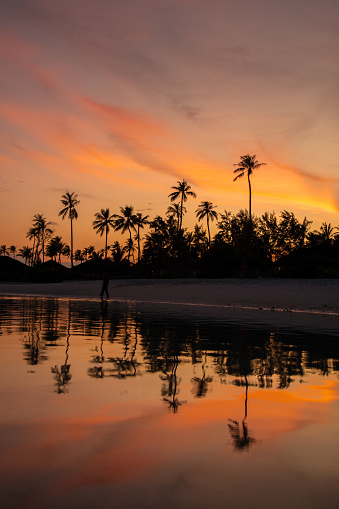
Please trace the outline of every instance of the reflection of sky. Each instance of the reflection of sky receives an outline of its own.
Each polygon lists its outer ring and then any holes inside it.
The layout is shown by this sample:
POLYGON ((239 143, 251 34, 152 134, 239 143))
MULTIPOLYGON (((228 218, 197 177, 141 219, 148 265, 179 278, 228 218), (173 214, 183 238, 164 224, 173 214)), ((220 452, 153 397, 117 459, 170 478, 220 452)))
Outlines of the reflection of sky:
MULTIPOLYGON (((339 388, 337 372, 330 368, 336 362, 326 359, 312 338, 303 337, 303 348, 288 348, 288 344, 296 345, 297 336, 242 329, 231 341, 229 328, 200 328, 197 322, 171 320, 159 327, 158 316, 134 314, 132 308, 116 305, 108 310, 102 329, 102 315, 96 303, 59 301, 46 299, 2 299, 1 306, 0 398, 2 406, 0 416, 0 489, 6 509, 31 507, 40 508, 82 507, 86 509, 108 501, 115 507, 157 507, 200 508, 225 502, 242 507, 271 507, 286 508, 291 500, 302 501, 310 508, 318 507, 326 494, 326 507, 332 509, 337 501, 338 393, 339 388), (247 416, 245 412, 246 378, 228 374, 227 369, 242 370, 251 365, 241 359, 241 351, 247 360, 250 355, 266 356, 259 348, 259 336, 266 337, 267 358, 273 367, 292 359, 290 378, 287 388, 279 389, 279 376, 273 373, 271 388, 260 388, 256 374, 248 374, 247 416), (244 451, 235 450, 228 428, 229 419, 240 424, 245 420, 253 443, 244 451), (177 413, 173 413, 163 399, 164 372, 177 375, 177 396, 182 403, 177 413), (122 379, 112 375, 112 359, 132 359, 139 364, 139 375, 122 379), (65 393, 58 395, 51 367, 65 364, 68 337, 67 359, 72 377, 65 393), (28 364, 26 344, 38 344, 44 355, 37 365, 28 364), (194 397, 193 379, 210 379, 205 397, 194 397), (168 369, 150 372, 149 355, 157 357, 160 363, 169 356, 168 369), (95 364, 103 366, 106 374, 102 380, 88 376, 90 368, 95 364), (227 371, 220 375, 219 352, 227 359, 226 349, 231 348, 229 360, 234 356, 234 364, 221 364, 227 371), (54 329, 61 334, 57 340, 45 343, 46 331, 54 329), (228 346, 223 345, 221 352, 213 348, 224 335, 229 338, 228 346), (110 326, 114 322, 116 335, 113 342, 108 341, 110 326), (193 365, 190 352, 194 345, 197 362, 193 365), (102 351, 104 363, 92 360, 102 351), (326 363, 330 367, 326 378, 321 370, 326 363), (313 362, 313 369, 306 368, 307 361, 313 362), (304 377, 294 373, 302 369, 304 377)), ((331 336, 327 336, 328 351, 336 352, 331 336)))
MULTIPOLYGON (((60 196, 65 189, 75 190, 81 199, 77 241, 82 245, 99 242, 90 226, 95 212, 106 205, 117 213, 119 207, 131 202, 139 211, 151 207, 151 215, 164 214, 170 187, 179 179, 187 178, 198 194, 197 204, 205 198, 234 212, 247 206, 247 181, 232 183, 233 165, 243 153, 256 153, 259 160, 268 164, 253 177, 254 212, 289 209, 313 219, 336 222, 338 190, 337 109, 338 38, 337 33, 338 3, 333 0, 286 2, 262 0, 251 1, 155 0, 122 2, 109 0, 72 2, 45 0, 1 2, 0 14, 2 52, 1 69, 0 131, 1 197, 9 218, 2 242, 22 243, 32 215, 40 211, 53 221, 57 219, 60 196), (17 225, 18 240, 13 239, 13 224, 17 225)), ((188 222, 192 223, 196 204, 190 205, 188 222)), ((62 223, 57 231, 66 237, 69 229, 62 223)))

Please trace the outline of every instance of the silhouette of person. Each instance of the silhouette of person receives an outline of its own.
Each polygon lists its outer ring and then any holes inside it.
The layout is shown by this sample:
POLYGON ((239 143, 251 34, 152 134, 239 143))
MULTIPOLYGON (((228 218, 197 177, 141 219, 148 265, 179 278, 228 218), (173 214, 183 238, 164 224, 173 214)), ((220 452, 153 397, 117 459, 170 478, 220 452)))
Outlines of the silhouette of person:
POLYGON ((108 289, 109 281, 109 277, 107 273, 104 273, 103 275, 103 279, 101 292, 100 295, 100 296, 102 300, 104 293, 106 294, 106 298, 109 298, 108 289))

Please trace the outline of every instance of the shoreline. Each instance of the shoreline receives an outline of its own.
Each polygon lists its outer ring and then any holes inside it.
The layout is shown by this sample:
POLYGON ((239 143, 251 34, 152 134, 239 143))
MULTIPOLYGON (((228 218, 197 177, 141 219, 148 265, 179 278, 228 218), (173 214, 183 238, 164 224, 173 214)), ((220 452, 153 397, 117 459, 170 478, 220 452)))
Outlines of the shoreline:
MULTIPOLYGON (((142 307, 167 309, 180 314, 188 314, 199 318, 231 321, 256 325, 264 324, 272 326, 328 330, 335 334, 339 329, 339 280, 327 279, 308 280, 266 279, 198 279, 138 280, 111 280, 109 284, 109 304, 116 302, 133 303, 142 307)), ((58 283, 0 283, 0 297, 6 298, 34 297, 55 298, 66 300, 87 300, 100 302, 101 281, 67 281, 58 283)))

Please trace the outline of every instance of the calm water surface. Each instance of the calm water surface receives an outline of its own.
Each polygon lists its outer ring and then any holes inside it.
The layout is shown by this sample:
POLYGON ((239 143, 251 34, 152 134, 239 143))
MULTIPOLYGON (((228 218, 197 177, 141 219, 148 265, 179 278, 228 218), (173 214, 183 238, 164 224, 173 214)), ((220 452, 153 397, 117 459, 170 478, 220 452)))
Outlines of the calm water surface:
POLYGON ((174 311, 170 306, 36 298, 1 298, 0 302, 1 398, 0 427, 0 486, 2 506, 7 509, 116 508, 177 508, 236 507, 249 509, 319 507, 334 508, 338 507, 339 383, 339 343, 335 335, 317 330, 310 331, 254 327, 200 316, 184 307, 174 311))

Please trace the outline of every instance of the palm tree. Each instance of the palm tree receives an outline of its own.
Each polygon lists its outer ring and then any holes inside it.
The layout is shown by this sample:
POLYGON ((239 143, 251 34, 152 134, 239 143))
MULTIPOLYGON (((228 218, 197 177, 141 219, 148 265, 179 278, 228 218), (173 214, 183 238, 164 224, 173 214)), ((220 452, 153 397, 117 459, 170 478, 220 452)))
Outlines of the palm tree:
POLYGON ((111 252, 113 260, 113 261, 118 263, 119 262, 123 259, 124 254, 124 250, 122 246, 120 245, 118 241, 115 241, 112 247, 111 248, 111 252))
POLYGON ((101 237, 105 232, 105 259, 107 259, 107 240, 110 227, 114 229, 114 215, 110 215, 109 207, 106 209, 101 209, 101 212, 96 213, 95 216, 96 219, 92 222, 93 228, 98 235, 99 233, 101 237))
POLYGON ((8 249, 6 245, 1 245, 0 248, 0 254, 3 255, 9 255, 9 253, 8 249))
POLYGON ((133 263, 135 263, 134 254, 134 253, 136 249, 132 239, 130 238, 128 238, 125 243, 123 250, 128 253, 128 261, 130 258, 130 256, 132 253, 133 263))
POLYGON ((184 206, 182 210, 181 207, 179 203, 173 203, 167 208, 166 215, 168 215, 170 217, 175 217, 177 221, 178 227, 179 230, 181 211, 184 215, 187 211, 187 210, 184 206))
POLYGON ((65 253, 64 252, 66 244, 62 242, 62 238, 58 236, 51 238, 47 246, 46 253, 47 255, 56 261, 58 256, 58 262, 61 263, 61 255, 65 253))
POLYGON ((317 236, 322 244, 326 246, 331 246, 333 242, 336 238, 339 235, 334 231, 338 230, 338 227, 333 227, 330 222, 328 225, 326 222, 323 222, 320 228, 320 231, 315 230, 314 232, 317 236))
POLYGON ((71 267, 73 267, 73 220, 76 220, 78 217, 78 213, 75 207, 80 203, 77 196, 74 192, 70 193, 67 191, 63 196, 62 194, 61 202, 65 207, 59 212, 59 216, 62 216, 62 219, 65 219, 66 215, 70 219, 71 229, 71 246, 70 250, 71 260, 71 267))
POLYGON ((84 253, 80 249, 76 249, 74 253, 74 261, 79 262, 81 263, 85 261, 86 258, 84 253))
POLYGON ((37 262, 39 255, 38 249, 41 242, 42 250, 42 261, 44 264, 45 247, 45 243, 48 238, 53 234, 53 230, 48 226, 52 224, 47 221, 45 217, 41 214, 35 214, 33 218, 33 231, 35 231, 37 236, 36 257, 37 262))
POLYGON ((135 223, 134 223, 137 227, 136 239, 138 244, 138 262, 140 262, 141 255, 140 244, 140 229, 143 229, 145 225, 149 224, 149 215, 144 216, 140 213, 136 213, 135 218, 135 223))
POLYGON ((202 201, 198 207, 196 211, 196 216, 200 222, 201 221, 202 221, 205 217, 207 222, 208 238, 208 244, 210 247, 210 234, 209 221, 215 221, 213 220, 218 218, 218 213, 214 210, 213 210, 215 207, 211 202, 207 201, 202 201))
POLYGON ((177 186, 173 186, 170 188, 175 190, 167 196, 171 199, 171 202, 173 202, 179 198, 180 198, 180 213, 179 230, 182 229, 182 222, 183 212, 184 206, 183 208, 183 203, 187 201, 189 196, 196 198, 196 193, 192 191, 191 192, 191 187, 187 182, 184 178, 182 182, 178 181, 177 182, 177 186))
POLYGON ((24 247, 19 249, 18 256, 19 256, 25 259, 25 266, 27 263, 27 261, 31 259, 32 255, 32 248, 28 247, 29 246, 24 246, 24 247))
MULTIPOLYGON (((127 231, 129 232, 129 238, 132 245, 132 234, 131 232, 132 228, 135 232, 135 227, 136 217, 133 213, 133 206, 126 206, 124 207, 120 207, 121 215, 114 214, 115 221, 114 222, 114 229, 123 233, 127 231)), ((130 260, 130 250, 128 256, 128 260, 130 260)))
POLYGON ((35 262, 36 252, 36 242, 38 239, 38 232, 36 228, 32 227, 27 231, 26 237, 30 240, 34 239, 33 240, 32 252, 31 257, 31 264, 32 266, 35 262))
POLYGON ((252 217, 251 212, 251 186, 250 177, 254 170, 259 168, 267 163, 259 163, 256 159, 256 155, 251 155, 247 154, 240 157, 240 162, 233 165, 237 167, 232 173, 239 173, 233 180, 234 181, 242 177, 247 174, 249 189, 249 212, 250 222, 252 217))
POLYGON ((17 247, 15 245, 11 245, 9 248, 9 250, 13 255, 13 256, 15 260, 16 250, 17 252, 17 247))

